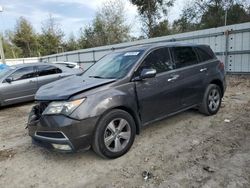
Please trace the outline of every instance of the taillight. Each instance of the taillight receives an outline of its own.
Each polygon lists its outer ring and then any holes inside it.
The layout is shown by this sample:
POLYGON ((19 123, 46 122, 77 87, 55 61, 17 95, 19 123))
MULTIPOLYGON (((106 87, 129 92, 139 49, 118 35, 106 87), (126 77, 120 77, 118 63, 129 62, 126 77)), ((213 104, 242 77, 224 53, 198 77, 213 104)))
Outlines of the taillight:
POLYGON ((225 67, 223 62, 220 61, 219 64, 219 69, 224 70, 225 67))

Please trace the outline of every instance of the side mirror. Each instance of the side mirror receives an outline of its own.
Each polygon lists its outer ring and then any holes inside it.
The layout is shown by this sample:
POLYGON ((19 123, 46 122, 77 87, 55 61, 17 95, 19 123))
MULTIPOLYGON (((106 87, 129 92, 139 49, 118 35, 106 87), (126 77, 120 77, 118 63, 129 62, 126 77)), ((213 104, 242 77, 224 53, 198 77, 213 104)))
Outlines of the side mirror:
POLYGON ((8 77, 4 80, 8 83, 10 83, 14 80, 13 79, 12 77, 8 77))
POLYGON ((140 76, 141 79, 150 78, 152 78, 156 76, 156 70, 151 68, 149 69, 143 69, 140 76))

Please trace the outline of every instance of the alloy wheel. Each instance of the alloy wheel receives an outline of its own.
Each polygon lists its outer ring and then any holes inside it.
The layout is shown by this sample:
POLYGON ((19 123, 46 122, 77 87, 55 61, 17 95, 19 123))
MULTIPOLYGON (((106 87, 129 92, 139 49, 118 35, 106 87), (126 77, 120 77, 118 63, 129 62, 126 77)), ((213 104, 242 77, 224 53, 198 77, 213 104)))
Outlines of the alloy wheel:
POLYGON ((129 124, 125 119, 121 118, 117 118, 117 119, 112 120, 107 126, 104 133, 104 142, 107 149, 113 152, 119 152, 123 150, 128 144, 131 137, 131 128, 129 124))
POLYGON ((220 104, 220 94, 218 90, 217 89, 213 89, 209 92, 208 101, 208 105, 210 110, 212 111, 216 111, 218 108, 220 104))

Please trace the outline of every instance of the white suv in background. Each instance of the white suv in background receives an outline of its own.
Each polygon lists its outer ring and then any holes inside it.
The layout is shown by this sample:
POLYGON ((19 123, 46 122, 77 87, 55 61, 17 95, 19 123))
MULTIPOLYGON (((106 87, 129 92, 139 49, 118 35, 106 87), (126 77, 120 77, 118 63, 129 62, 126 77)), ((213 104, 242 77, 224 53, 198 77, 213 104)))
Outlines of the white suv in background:
POLYGON ((80 65, 79 63, 73 62, 67 62, 61 61, 57 61, 55 62, 51 62, 53 63, 63 65, 69 68, 78 69, 84 70, 83 69, 80 65))

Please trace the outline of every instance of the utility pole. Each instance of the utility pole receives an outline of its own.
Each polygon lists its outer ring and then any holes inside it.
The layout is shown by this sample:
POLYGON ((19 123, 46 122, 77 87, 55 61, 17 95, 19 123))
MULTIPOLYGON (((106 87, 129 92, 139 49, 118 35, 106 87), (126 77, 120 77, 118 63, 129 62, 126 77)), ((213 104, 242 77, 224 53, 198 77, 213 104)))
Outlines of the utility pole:
POLYGON ((3 41, 2 43, 3 39, 1 33, 0 36, 0 53, 1 59, 3 64, 5 64, 5 59, 3 47, 3 41))
MULTIPOLYGON (((0 35, 0 53, 1 59, 3 64, 5 64, 5 57, 3 47, 3 41, 2 32, 0 35)), ((3 12, 3 8, 0 4, 0 13, 3 12)))
POLYGON ((227 20, 228 6, 228 1, 226 0, 225 3, 225 25, 224 23, 225 27, 227 24, 227 20))

